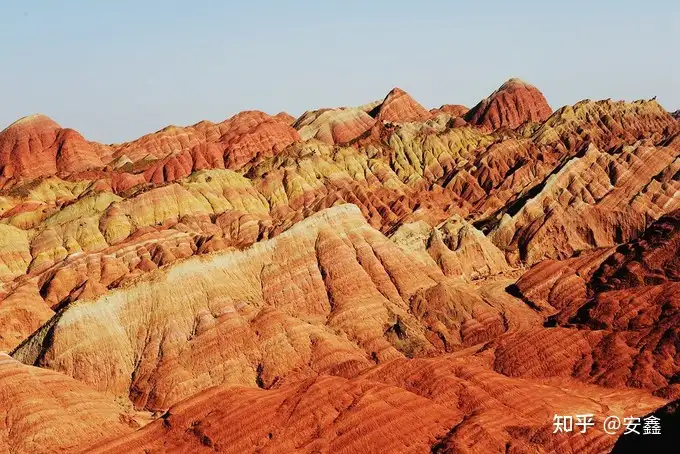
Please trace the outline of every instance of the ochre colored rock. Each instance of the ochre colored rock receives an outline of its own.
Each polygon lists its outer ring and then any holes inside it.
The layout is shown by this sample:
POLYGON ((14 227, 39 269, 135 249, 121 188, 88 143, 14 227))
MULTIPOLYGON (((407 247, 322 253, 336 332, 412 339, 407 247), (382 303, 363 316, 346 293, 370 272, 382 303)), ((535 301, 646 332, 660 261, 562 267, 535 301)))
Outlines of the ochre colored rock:
POLYGON ((307 112, 300 117, 294 125, 303 140, 308 140, 314 138, 330 145, 347 143, 357 138, 374 126, 376 120, 366 112, 358 108, 340 108, 338 109, 326 109, 307 112))
MULTIPOLYGON (((641 237, 623 246, 586 253, 579 257, 560 262, 546 261, 534 267, 517 282, 516 289, 525 300, 551 312, 550 325, 577 326, 584 329, 570 332, 570 337, 579 339, 586 348, 577 348, 572 357, 572 362, 579 354, 582 358, 565 369, 583 379, 610 386, 646 387, 667 398, 678 398, 680 389, 673 379, 680 371, 680 366, 675 353, 680 335, 679 259, 680 255, 680 212, 676 212, 662 218, 645 231, 641 237), (599 358, 617 358, 606 362, 599 358)), ((528 351, 526 344, 522 349, 528 351)))
POLYGON ((15 351, 14 356, 28 363, 57 369, 104 391, 133 400, 138 409, 163 410, 183 398, 215 384, 228 383, 254 386, 260 383, 267 387, 320 373, 351 375, 374 364, 399 357, 430 354, 487 340, 524 320, 539 323, 531 308, 519 306, 515 311, 506 307, 514 298, 498 296, 486 290, 477 295, 474 287, 447 279, 435 264, 421 263, 368 225, 355 206, 345 205, 319 212, 271 240, 257 243, 248 250, 189 259, 166 270, 157 270, 108 295, 70 305, 15 351), (95 350, 99 359, 87 367, 78 366, 95 350), (223 351, 219 339, 240 339, 223 351))
POLYGON ((510 270, 503 254, 483 233, 468 223, 458 215, 454 215, 436 228, 432 228, 422 221, 402 225, 390 238, 398 244, 406 249, 420 252, 426 262, 430 259, 437 263, 446 276, 463 276, 469 279, 477 279, 499 274, 510 270))
POLYGON ((195 171, 207 169, 224 169, 225 167, 223 152, 220 147, 215 144, 207 143, 199 143, 190 149, 167 157, 154 162, 150 167, 145 170, 144 175, 145 180, 154 184, 161 184, 176 181, 188 176, 195 171))
POLYGON ((113 146, 112 158, 118 161, 117 167, 121 166, 120 160, 126 160, 130 169, 145 169, 155 160, 167 158, 183 152, 189 152, 193 159, 201 162, 201 157, 209 164, 223 162, 228 169, 239 169, 249 163, 256 162, 279 152, 292 143, 299 140, 299 135, 287 122, 286 118, 272 117, 260 111, 246 111, 238 114, 220 123, 213 123, 205 121, 186 127, 169 126, 155 133, 144 136, 134 141, 113 146), (206 144, 213 144, 222 150, 222 160, 217 157, 214 149, 205 149, 206 144), (194 148, 199 145, 205 145, 202 149, 194 148))
POLYGON ((28 235, 22 230, 11 225, 6 225, 0 224, 0 281, 7 280, 25 273, 31 260, 31 255, 29 249, 28 235))
POLYGON ((532 264, 547 258, 567 258, 578 251, 595 247, 607 247, 633 239, 646 228, 648 219, 656 219, 666 212, 680 208, 680 199, 676 195, 680 189, 680 182, 672 179, 680 151, 676 146, 656 147, 649 143, 639 142, 634 146, 625 146, 604 153, 591 144, 580 154, 566 161, 531 193, 527 193, 513 208, 504 214, 500 222, 490 234, 491 240, 505 252, 511 264, 520 260, 532 264))
POLYGON ((273 117, 291 126, 295 123, 296 119, 296 118, 290 114, 286 112, 280 112, 273 117))
POLYGON ((35 283, 28 283, 13 291, 9 295, 3 294, 0 303, 0 327, 0 351, 11 351, 31 334, 49 320, 55 314, 41 296, 35 283))

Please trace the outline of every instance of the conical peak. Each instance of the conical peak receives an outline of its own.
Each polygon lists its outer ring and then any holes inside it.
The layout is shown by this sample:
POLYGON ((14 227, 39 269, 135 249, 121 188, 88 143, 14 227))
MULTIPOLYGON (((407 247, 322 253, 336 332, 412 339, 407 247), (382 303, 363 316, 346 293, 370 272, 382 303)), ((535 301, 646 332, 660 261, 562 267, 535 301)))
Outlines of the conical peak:
POLYGON ((505 127, 513 129, 526 122, 532 122, 543 121, 551 115, 552 111, 543 94, 535 87, 517 78, 512 78, 507 81, 489 96, 483 100, 468 113, 465 119, 469 122, 490 129, 505 127))
POLYGON ((387 99, 393 97, 398 97, 406 95, 406 96, 410 96, 406 91, 398 87, 394 87, 386 96, 385 99, 387 99))
POLYGON ((416 101, 405 91, 395 86, 387 95, 382 103, 371 112, 372 116, 376 115, 378 120, 398 123, 418 121, 424 121, 431 117, 431 114, 421 105, 416 101))
POLYGON ((501 85, 500 90, 505 89, 516 87, 529 87, 536 88, 532 86, 534 85, 529 84, 522 80, 518 78, 511 78, 501 85))

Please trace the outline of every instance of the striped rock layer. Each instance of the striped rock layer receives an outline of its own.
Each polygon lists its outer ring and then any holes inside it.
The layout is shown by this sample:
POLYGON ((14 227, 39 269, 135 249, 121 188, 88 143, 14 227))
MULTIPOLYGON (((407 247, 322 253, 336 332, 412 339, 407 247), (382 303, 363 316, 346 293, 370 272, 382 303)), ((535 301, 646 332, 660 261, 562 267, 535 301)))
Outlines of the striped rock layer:
POLYGON ((553 434, 553 415, 592 413, 596 419, 649 415, 680 396, 679 242, 680 238, 680 122, 654 101, 619 102, 586 100, 553 111, 537 88, 513 78, 472 109, 451 103, 430 111, 397 87, 381 100, 358 107, 315 108, 298 117, 247 110, 221 122, 169 127, 123 144, 99 144, 39 114, 22 119, 0 132, 0 351, 0 421, 0 451, 15 452, 607 452, 618 439, 596 427, 585 434, 553 434))

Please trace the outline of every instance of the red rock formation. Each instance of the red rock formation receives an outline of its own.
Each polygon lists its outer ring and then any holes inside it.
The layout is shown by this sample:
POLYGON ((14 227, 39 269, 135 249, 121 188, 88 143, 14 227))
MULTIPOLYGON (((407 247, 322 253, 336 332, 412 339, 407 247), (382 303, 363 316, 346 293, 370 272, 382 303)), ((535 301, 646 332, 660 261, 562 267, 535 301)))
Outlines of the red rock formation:
POLYGON ((446 104, 437 109, 431 109, 430 113, 434 115, 441 113, 445 113, 455 117, 464 117, 470 109, 467 107, 462 105, 446 104))
POLYGON ((48 453, 72 451, 80 445, 88 446, 99 440, 116 438, 131 432, 140 426, 134 419, 134 414, 126 411, 104 396, 75 380, 52 371, 24 365, 5 354, 0 353, 0 436, 0 451, 10 453, 48 453))
POLYGON ((274 118, 287 124, 292 126, 295 123, 296 119, 295 117, 286 112, 280 112, 274 116, 274 118))
POLYGON ((35 115, 18 120, 0 133, 0 184, 10 179, 33 179, 38 177, 72 173, 95 168, 102 168, 103 164, 95 148, 83 139, 81 135, 71 129, 63 129, 53 121, 44 115, 35 115))
POLYGON ((390 91, 381 104, 374 108, 370 113, 379 122, 402 123, 424 121, 430 118, 433 115, 417 102, 406 92, 397 87, 390 91))
POLYGON ((145 170, 144 175, 145 180, 154 184, 160 184, 176 181, 188 176, 195 171, 206 169, 224 169, 225 167, 223 152, 217 144, 205 143, 199 143, 190 149, 154 162, 150 167, 145 170))
POLYGON ((144 136, 132 142, 114 146, 113 159, 128 159, 133 168, 147 168, 148 162, 169 157, 177 153, 188 151, 200 144, 214 144, 222 148, 225 165, 231 169, 239 169, 249 163, 257 162, 278 152, 299 139, 297 132, 289 125, 284 117, 272 117, 260 111, 246 111, 238 114, 223 122, 215 124, 206 121, 187 127, 170 126, 155 133, 144 136))
POLYGON ((415 360, 399 360, 374 368, 355 379, 321 376, 271 390, 234 387, 214 387, 173 407, 158 420, 132 435, 88 448, 93 453, 108 453, 164 450, 175 452, 188 452, 208 449, 237 453, 255 449, 264 452, 316 452, 320 451, 357 453, 383 451, 394 452, 457 452, 484 453, 500 451, 565 452, 603 452, 612 447, 617 438, 604 433, 600 425, 606 416, 640 415, 663 402, 637 392, 608 390, 566 382, 563 386, 519 381, 491 372, 480 363, 470 364, 459 358, 435 358, 415 360), (553 416, 558 413, 591 412, 598 424, 585 434, 553 434, 553 416), (607 403, 606 411, 580 393, 585 393, 607 403))
POLYGON ((513 129, 527 122, 541 122, 545 120, 551 115, 552 111, 545 98, 538 89, 517 79, 511 79, 469 111, 465 116, 466 121, 490 129, 508 128, 513 129))
MULTIPOLYGON (((619 247, 590 253, 562 262, 547 261, 537 265, 517 282, 518 293, 527 301, 552 313, 549 325, 578 326, 584 330, 571 334, 590 344, 585 362, 582 348, 578 348, 571 357, 583 367, 590 361, 589 371, 581 370, 573 362, 571 371, 585 379, 612 386, 628 386, 648 388, 665 397, 676 398, 680 395, 680 388, 673 380, 680 371, 677 350, 680 337, 680 296, 679 270, 680 244, 680 212, 676 212, 654 223, 639 239, 619 247), (608 356, 615 356, 617 361, 599 361, 608 356)), ((527 352, 527 345, 517 346, 527 352)))
POLYGON ((249 163, 257 162, 281 151, 286 147, 299 139, 298 133, 287 124, 259 112, 243 112, 230 119, 230 128, 220 137, 219 142, 225 146, 225 164, 228 168, 237 170, 249 163))
POLYGON ((657 147, 645 142, 639 142, 634 146, 613 149, 605 153, 591 145, 579 155, 566 161, 541 184, 529 192, 504 214, 500 222, 491 233, 491 240, 504 251, 512 264, 520 260, 532 264, 547 258, 568 258, 579 250, 610 246, 633 239, 647 227, 648 219, 655 219, 669 211, 680 208, 680 199, 674 196, 680 188, 680 182, 672 180, 675 164, 680 153, 680 146, 657 147))
POLYGON ((513 315, 503 309, 499 299, 475 294, 474 289, 454 281, 448 282, 435 263, 421 263, 366 224, 357 207, 345 205, 318 213, 268 242, 257 244, 249 250, 184 261, 166 275, 163 269, 151 274, 156 284, 142 281, 87 303, 69 306, 16 351, 14 357, 67 373, 101 390, 132 398, 138 408, 160 410, 208 386, 225 382, 252 385, 262 382, 268 386, 321 372, 350 374, 370 366, 375 361, 452 349, 482 341, 506 329, 506 323, 533 318, 531 309, 520 307, 513 315), (241 340, 221 356, 210 353, 220 338, 237 338, 241 340), (75 367, 94 349, 102 352, 99 360, 89 368, 75 367), (150 332, 144 346, 125 333, 150 332), (116 311, 121 326, 111 325, 112 310, 116 311), (289 339, 283 344, 272 341, 282 335, 289 339), (129 362, 129 354, 138 358, 135 365, 129 362), (85 334, 94 329, 102 335, 96 336, 85 334), (158 351, 162 352, 163 359, 159 364, 158 351), (138 317, 143 312, 153 318, 138 317), (181 368, 183 379, 176 375, 181 368))
POLYGON ((515 81, 509 83, 466 115, 468 125, 455 105, 428 112, 400 89, 367 106, 308 112, 296 121, 284 113, 243 112, 223 122, 168 128, 121 145, 94 144, 42 117, 17 122, 0 134, 0 348, 31 366, 0 367, 0 398, 9 415, 0 414, 0 451, 16 443, 18 453, 59 449, 112 452, 153 450, 187 452, 213 449, 243 451, 255 444, 269 452, 333 450, 342 445, 347 451, 504 452, 606 452, 616 439, 595 428, 587 434, 553 434, 553 414, 642 415, 679 396, 678 238, 680 123, 655 102, 584 101, 551 114, 538 91, 515 81), (108 403, 109 395, 126 408, 170 413, 130 436, 127 422, 142 417, 108 403), (24 407, 40 417, 15 419, 24 407), (33 383, 51 368, 63 373, 33 383), (57 405, 42 394, 64 398, 57 405), (115 442, 99 427, 111 427, 115 442))

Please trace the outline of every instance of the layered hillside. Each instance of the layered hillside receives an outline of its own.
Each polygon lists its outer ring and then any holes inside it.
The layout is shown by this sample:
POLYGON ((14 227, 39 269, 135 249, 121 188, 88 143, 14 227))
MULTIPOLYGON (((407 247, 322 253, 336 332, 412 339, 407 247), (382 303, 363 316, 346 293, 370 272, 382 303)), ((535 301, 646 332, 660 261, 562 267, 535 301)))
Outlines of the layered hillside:
POLYGON ((471 123, 489 129, 509 128, 513 129, 527 122, 542 122, 549 117, 552 111, 544 96, 537 88, 518 79, 511 79, 505 83, 494 92, 465 114, 465 119, 471 123))
POLYGON ((307 111, 297 119, 285 113, 242 112, 222 122, 169 127, 124 144, 98 144, 40 114, 19 120, 0 133, 0 350, 7 352, 0 364, 0 452, 373 452, 607 452, 618 440, 601 429, 605 416, 644 416, 680 397, 679 249, 680 243, 680 122, 654 101, 583 101, 554 111, 534 86, 512 78, 471 110, 452 103, 431 110, 397 87, 380 100, 358 107, 327 107, 307 111), (553 434, 553 415, 592 413, 601 423, 587 433, 553 434))
POLYGON ((117 403, 80 382, 53 371, 24 365, 5 354, 0 352, 0 397, 2 404, 0 408, 0 451, 9 453, 20 452, 47 453, 73 451, 82 445, 88 445, 99 440, 113 439, 130 433, 141 426, 135 419, 135 414, 117 403))
POLYGON ((518 280, 516 286, 522 298, 532 305, 547 308, 553 313, 546 323, 547 326, 567 326, 590 330, 602 330, 606 333, 606 341, 594 351, 587 353, 592 357, 588 380, 612 386, 644 387, 655 390, 657 395, 676 399, 680 397, 680 387, 677 382, 680 366, 680 209, 658 220, 637 239, 621 246, 586 252, 577 257, 562 261, 546 260, 533 268, 518 280), (617 361, 602 362, 595 359, 613 354, 617 361))

